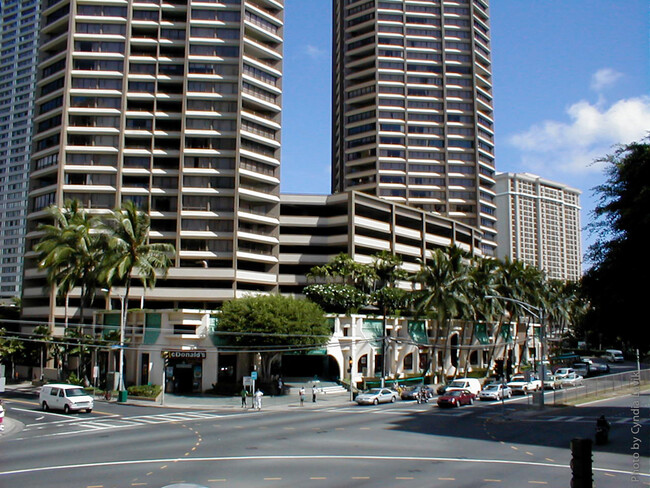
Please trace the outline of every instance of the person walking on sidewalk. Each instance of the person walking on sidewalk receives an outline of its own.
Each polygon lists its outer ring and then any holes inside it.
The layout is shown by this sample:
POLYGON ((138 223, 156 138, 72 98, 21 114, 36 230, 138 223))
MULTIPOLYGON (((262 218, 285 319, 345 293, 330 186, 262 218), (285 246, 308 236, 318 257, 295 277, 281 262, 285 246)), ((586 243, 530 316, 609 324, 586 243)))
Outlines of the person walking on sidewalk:
POLYGON ((255 392, 254 397, 254 408, 257 408, 258 411, 261 410, 262 404, 262 400, 263 392, 259 389, 255 392))
POLYGON ((315 403, 316 403, 317 393, 317 388, 315 384, 312 387, 312 402, 315 403))
POLYGON ((305 389, 303 385, 299 390, 299 394, 300 406, 304 406, 305 393, 305 389))
POLYGON ((0 398, 0 432, 4 431, 4 420, 5 412, 2 400, 0 398))
POLYGON ((247 402, 246 398, 248 393, 245 387, 243 387, 241 391, 241 406, 242 408, 246 408, 247 406, 247 402))

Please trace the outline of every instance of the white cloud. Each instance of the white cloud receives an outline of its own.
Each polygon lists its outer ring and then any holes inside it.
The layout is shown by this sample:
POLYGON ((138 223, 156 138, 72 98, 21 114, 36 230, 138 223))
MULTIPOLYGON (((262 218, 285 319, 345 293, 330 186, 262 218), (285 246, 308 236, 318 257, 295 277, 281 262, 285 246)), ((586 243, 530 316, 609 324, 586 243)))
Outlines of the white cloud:
POLYGON ((591 85, 591 89, 599 93, 606 88, 614 85, 623 75, 621 73, 609 68, 604 68, 599 70, 592 76, 591 85))
POLYGON ((531 127, 526 131, 509 137, 509 143, 521 151, 522 162, 527 168, 548 177, 565 173, 576 174, 600 171, 602 167, 592 164, 594 159, 613 152, 612 146, 619 143, 626 144, 642 138, 650 131, 650 96, 641 96, 636 98, 622 99, 608 106, 601 100, 597 105, 584 100, 573 104, 567 110, 568 122, 550 120, 544 121, 531 127))
POLYGON ((304 46, 304 51, 310 58, 317 59, 321 57, 326 54, 325 50, 313 45, 308 44, 304 46))

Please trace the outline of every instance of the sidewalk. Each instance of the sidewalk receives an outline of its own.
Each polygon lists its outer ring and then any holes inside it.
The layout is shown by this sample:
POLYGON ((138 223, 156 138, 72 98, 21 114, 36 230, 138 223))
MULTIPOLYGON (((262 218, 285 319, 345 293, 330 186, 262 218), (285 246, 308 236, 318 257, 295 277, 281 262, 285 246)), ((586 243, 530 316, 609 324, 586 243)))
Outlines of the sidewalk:
MULTIPOLYGON (((240 396, 184 395, 165 394, 161 404, 161 397, 156 401, 151 401, 127 398, 126 404, 141 406, 192 409, 214 409, 237 410, 242 409, 240 396)), ((347 391, 343 393, 319 393, 315 402, 313 402, 310 394, 306 395, 303 406, 300 405, 298 394, 291 394, 276 396, 262 396, 262 410, 285 410, 291 408, 300 408, 311 409, 350 405, 353 404, 347 391)), ((252 408, 253 398, 247 396, 247 409, 252 408)))
MULTIPOLYGON (((204 395, 180 395, 166 393, 155 401, 127 397, 125 405, 187 409, 209 409, 242 410, 240 395, 232 396, 204 395)), ((262 400, 262 410, 280 410, 289 408, 323 408, 353 404, 349 392, 324 393, 318 392, 316 403, 312 402, 311 389, 306 387, 305 404, 301 407, 297 393, 277 396, 265 395, 262 400)), ((36 399, 40 390, 40 386, 34 386, 29 382, 6 385, 5 392, 33 395, 36 399)), ((95 398, 96 408, 107 401, 99 398, 95 398)), ((253 401, 252 397, 247 397, 247 406, 250 410, 253 401)), ((116 403, 116 399, 111 399, 110 403, 116 403)))

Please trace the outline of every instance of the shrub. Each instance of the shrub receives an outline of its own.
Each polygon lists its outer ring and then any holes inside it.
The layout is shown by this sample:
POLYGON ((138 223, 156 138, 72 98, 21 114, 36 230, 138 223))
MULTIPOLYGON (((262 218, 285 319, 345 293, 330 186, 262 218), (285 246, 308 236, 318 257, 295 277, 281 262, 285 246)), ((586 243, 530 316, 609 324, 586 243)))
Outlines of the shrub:
POLYGON ((161 390, 160 385, 140 385, 138 386, 129 386, 127 389, 129 395, 134 397, 155 398, 160 394, 161 390))

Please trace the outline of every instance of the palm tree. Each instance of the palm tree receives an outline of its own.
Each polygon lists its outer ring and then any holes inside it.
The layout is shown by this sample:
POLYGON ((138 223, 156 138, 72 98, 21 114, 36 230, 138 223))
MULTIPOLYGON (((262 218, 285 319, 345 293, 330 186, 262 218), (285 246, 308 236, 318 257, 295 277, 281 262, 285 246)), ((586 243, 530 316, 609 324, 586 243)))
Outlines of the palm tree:
POLYGON ((80 322, 83 323, 85 305, 93 300, 97 286, 97 267, 102 252, 101 245, 101 234, 97 231, 100 220, 86 212, 77 200, 66 201, 64 208, 53 206, 49 208, 49 213, 54 220, 54 224, 41 224, 38 229, 45 233, 33 249, 38 253, 39 268, 47 270, 47 279, 50 284, 56 287, 58 295, 65 298, 65 323, 67 328, 68 318, 68 297, 74 286, 81 286, 80 309, 80 322))
POLYGON ((105 228, 107 232, 107 247, 102 265, 102 278, 110 286, 120 283, 125 286, 124 305, 124 311, 128 310, 128 302, 133 278, 139 279, 145 288, 154 288, 158 274, 165 276, 172 264, 172 258, 175 254, 175 249, 173 245, 166 243, 149 243, 150 217, 137 208, 133 202, 125 201, 121 208, 115 209, 105 223, 105 228))
MULTIPOLYGON (((472 321, 470 338, 468 342, 469 346, 473 345, 475 337, 477 323, 482 322, 486 324, 491 322, 498 311, 498 304, 493 300, 487 299, 484 297, 496 295, 498 275, 498 261, 489 257, 477 257, 472 260, 469 270, 468 291, 470 320, 472 321)), ((465 359, 463 371, 467 374, 471 349, 468 348, 465 355, 465 359)))
POLYGON ((433 343, 436 348, 439 333, 438 328, 444 325, 445 329, 443 344, 443 349, 447 355, 447 344, 450 333, 452 320, 461 316, 468 304, 467 285, 468 276, 466 263, 467 254, 458 247, 453 247, 447 250, 435 249, 426 263, 422 261, 420 269, 413 278, 415 282, 420 284, 421 288, 415 292, 415 299, 416 311, 433 317, 436 323, 433 343))

